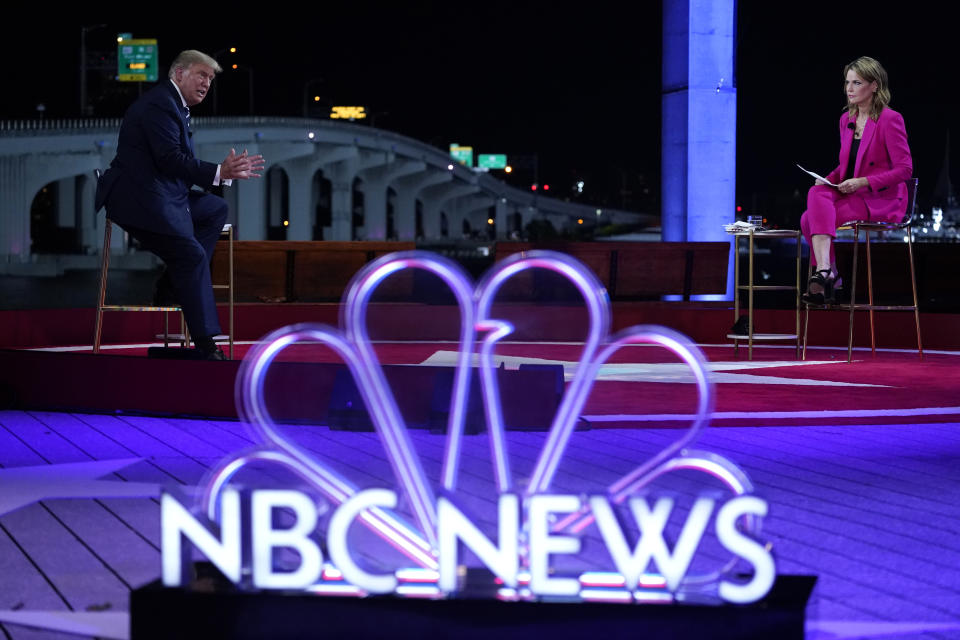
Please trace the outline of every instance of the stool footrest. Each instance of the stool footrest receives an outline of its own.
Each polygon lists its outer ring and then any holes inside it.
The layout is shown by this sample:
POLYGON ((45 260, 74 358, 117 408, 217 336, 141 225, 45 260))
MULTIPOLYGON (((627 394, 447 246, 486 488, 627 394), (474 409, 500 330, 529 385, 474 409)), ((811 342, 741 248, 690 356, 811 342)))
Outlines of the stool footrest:
MULTIPOLYGON (((799 336, 797 334, 775 333, 755 333, 752 337, 753 341, 768 340, 797 340, 799 336)), ((726 337, 733 340, 747 342, 752 338, 749 335, 728 333, 726 337)))
MULTIPOLYGON (((869 310, 880 311, 914 311, 919 308, 911 305, 905 306, 875 305, 871 305, 864 303, 854 304, 854 310, 859 311, 865 311, 869 310)), ((841 311, 849 312, 852 306, 848 303, 840 304, 828 304, 804 303, 808 309, 817 309, 841 311)))
MULTIPOLYGON (((162 340, 165 339, 169 341, 179 342, 183 342, 186 340, 186 336, 181 333, 171 333, 166 335, 160 334, 156 334, 154 338, 162 340)), ((219 334, 213 337, 213 342, 229 342, 230 338, 229 335, 223 334, 219 334)))
POLYGON ((100 308, 104 311, 133 311, 156 312, 180 312, 182 307, 176 306, 164 306, 142 305, 105 305, 100 308))

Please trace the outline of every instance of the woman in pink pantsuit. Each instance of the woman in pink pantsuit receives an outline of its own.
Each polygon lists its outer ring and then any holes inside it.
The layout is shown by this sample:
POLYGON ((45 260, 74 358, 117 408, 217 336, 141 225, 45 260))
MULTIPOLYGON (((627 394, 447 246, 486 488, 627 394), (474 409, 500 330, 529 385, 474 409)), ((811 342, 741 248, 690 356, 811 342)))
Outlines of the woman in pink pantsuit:
POLYGON ((837 273, 833 242, 836 236, 836 228, 846 222, 857 220, 899 222, 907 210, 907 194, 905 181, 911 177, 913 168, 903 117, 886 105, 890 102, 887 74, 881 64, 870 57, 861 57, 846 66, 844 70, 847 107, 839 122, 840 142, 839 165, 825 177, 834 187, 819 179, 808 192, 807 209, 801 217, 801 229, 810 246, 816 266, 803 299, 814 304, 834 301, 834 291, 843 285, 837 273))

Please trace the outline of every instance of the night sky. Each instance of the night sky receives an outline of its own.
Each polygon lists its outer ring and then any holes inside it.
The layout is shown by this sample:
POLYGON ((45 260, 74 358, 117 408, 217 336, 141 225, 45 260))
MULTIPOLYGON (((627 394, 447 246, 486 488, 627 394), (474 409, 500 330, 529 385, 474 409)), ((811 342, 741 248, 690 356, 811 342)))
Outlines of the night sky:
MULTIPOLYGON (((473 146, 476 153, 538 154, 541 183, 550 183, 555 196, 572 196, 570 189, 577 178, 585 181, 584 201, 645 211, 659 211, 661 17, 660 2, 621 6, 600 1, 569 9, 560 4, 491 2, 471 4, 429 1, 406 3, 364 2, 289 6, 275 2, 257 7, 256 16, 218 16, 203 10, 164 9, 183 19, 134 17, 134 13, 64 15, 53 25, 27 16, 5 20, 2 53, 9 64, 0 119, 37 117, 36 105, 45 104, 47 119, 79 115, 79 47, 81 26, 107 25, 88 32, 88 51, 116 52, 116 33, 158 39, 162 71, 182 48, 196 48, 213 53, 236 45, 239 53, 218 55, 222 65, 234 60, 243 68, 218 77, 215 106, 210 96, 196 113, 203 115, 248 115, 251 77, 257 116, 303 116, 305 94, 322 96, 322 104, 361 104, 376 116, 377 125, 444 148, 452 142, 473 146)), ((895 14, 876 8, 852 9, 838 3, 773 3, 752 1, 739 2, 737 64, 738 118, 738 205, 760 210, 776 222, 791 224, 799 215, 809 181, 792 163, 825 173, 835 166, 838 149, 836 122, 843 107, 842 67, 861 54, 880 59, 890 74, 893 106, 905 116, 923 205, 929 205, 940 172, 957 94, 953 29, 934 3, 916 2, 895 14)), ((136 85, 106 79, 109 74, 90 71, 88 91, 96 116, 119 116, 135 95, 136 85)), ((519 169, 510 181, 528 186, 533 174, 519 169)))

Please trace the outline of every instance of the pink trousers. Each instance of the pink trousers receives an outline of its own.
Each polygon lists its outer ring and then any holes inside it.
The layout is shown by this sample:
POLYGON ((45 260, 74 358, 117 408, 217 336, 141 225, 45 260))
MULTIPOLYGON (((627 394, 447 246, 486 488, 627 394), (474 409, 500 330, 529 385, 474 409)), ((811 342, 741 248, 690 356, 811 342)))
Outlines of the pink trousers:
MULTIPOLYGON (((850 194, 842 194, 834 188, 826 185, 815 185, 808 190, 807 207, 801 218, 801 230, 809 245, 812 249, 812 236, 824 234, 835 238, 837 227, 849 221, 870 219, 870 214, 862 195, 858 192, 850 194)), ((831 243, 830 256, 831 264, 835 264, 835 256, 834 243, 831 243)))

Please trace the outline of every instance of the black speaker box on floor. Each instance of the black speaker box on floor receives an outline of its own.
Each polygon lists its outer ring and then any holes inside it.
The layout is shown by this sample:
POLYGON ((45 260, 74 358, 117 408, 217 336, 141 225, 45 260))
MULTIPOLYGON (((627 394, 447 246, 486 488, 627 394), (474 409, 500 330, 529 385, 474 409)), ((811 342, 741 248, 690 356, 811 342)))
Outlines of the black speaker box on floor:
MULTIPOLYGON (((505 428, 509 430, 545 430, 549 428, 564 393, 564 376, 562 364, 523 364, 516 370, 508 370, 502 367, 497 371, 505 428)), ((426 428, 439 433, 446 432, 454 372, 452 367, 395 367, 386 369, 388 383, 393 387, 398 408, 409 428, 426 428)), ((344 367, 337 370, 329 400, 326 417, 328 426, 333 430, 373 431, 374 427, 355 381, 348 369, 344 367)), ((483 405, 479 373, 476 368, 472 371, 464 433, 475 434, 486 431, 486 418, 483 405)), ((577 429, 589 427, 589 423, 581 419, 577 429)))
POLYGON ((345 367, 337 370, 331 393, 327 416, 328 426, 332 429, 354 431, 374 431, 373 425, 362 397, 350 371, 345 367))

